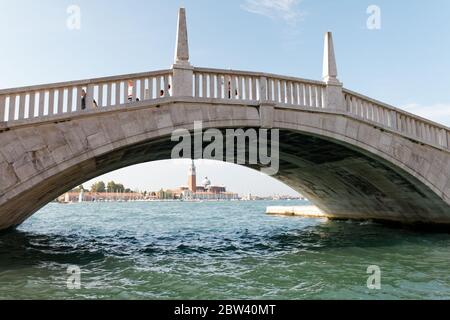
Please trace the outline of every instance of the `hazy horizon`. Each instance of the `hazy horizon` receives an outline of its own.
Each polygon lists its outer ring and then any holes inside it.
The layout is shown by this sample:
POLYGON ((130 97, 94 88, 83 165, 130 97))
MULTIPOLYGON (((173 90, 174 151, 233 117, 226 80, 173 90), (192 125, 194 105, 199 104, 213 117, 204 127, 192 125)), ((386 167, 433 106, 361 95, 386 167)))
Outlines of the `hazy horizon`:
MULTIPOLYGON (((249 194, 257 196, 265 196, 280 195, 297 196, 299 193, 276 179, 256 170, 242 166, 225 162, 199 159, 195 161, 197 176, 197 185, 201 185, 202 180, 206 177, 211 181, 212 185, 219 186, 225 186, 229 192, 237 193, 242 196, 249 194), (235 175, 245 178, 236 182, 235 175), (232 171, 234 175, 223 173, 232 171)), ((84 188, 89 189, 95 182, 102 181, 106 183, 112 181, 120 183, 134 191, 158 191, 161 189, 175 189, 182 186, 187 186, 188 169, 192 160, 186 159, 181 159, 177 160, 167 160, 150 162, 128 167, 97 177, 82 184, 84 188)))

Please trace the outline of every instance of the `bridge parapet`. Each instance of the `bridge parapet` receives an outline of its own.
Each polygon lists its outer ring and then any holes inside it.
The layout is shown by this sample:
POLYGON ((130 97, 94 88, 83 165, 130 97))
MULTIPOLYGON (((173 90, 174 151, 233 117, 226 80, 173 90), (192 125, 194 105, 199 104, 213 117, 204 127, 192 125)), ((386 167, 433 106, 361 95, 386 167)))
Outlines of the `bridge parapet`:
POLYGON ((325 91, 326 87, 325 83, 319 81, 315 81, 292 77, 263 73, 228 70, 198 68, 194 68, 194 91, 193 96, 197 98, 206 98, 225 99, 247 101, 259 101, 307 107, 320 108, 325 108, 325 91))
POLYGON ((86 109, 114 107, 126 104, 131 102, 151 100, 170 96, 172 77, 172 70, 159 71, 85 80, 10 89, 0 90, 0 123, 4 121, 10 123, 16 121, 44 119, 49 116, 60 115, 70 116, 75 113, 82 111, 84 104, 86 109), (82 91, 87 93, 83 104, 82 91))
POLYGON ((410 113, 357 93, 344 89, 344 96, 346 107, 346 112, 352 115, 367 121, 372 122, 380 126, 400 133, 409 138, 419 142, 450 150, 450 132, 449 128, 434 122, 410 113))

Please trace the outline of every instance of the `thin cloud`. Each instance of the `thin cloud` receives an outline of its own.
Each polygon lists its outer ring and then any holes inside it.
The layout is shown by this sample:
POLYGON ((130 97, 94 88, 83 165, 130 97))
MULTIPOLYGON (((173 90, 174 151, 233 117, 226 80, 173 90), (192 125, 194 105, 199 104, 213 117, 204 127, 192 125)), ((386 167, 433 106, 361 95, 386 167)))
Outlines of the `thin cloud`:
POLYGON ((284 21, 289 25, 294 26, 300 21, 301 21, 305 14, 299 7, 301 0, 245 0, 244 4, 240 5, 242 9, 251 13, 260 15, 268 17, 272 19, 280 19, 284 21))
POLYGON ((414 103, 406 105, 403 109, 414 114, 418 115, 422 117, 450 127, 450 104, 446 104, 440 103, 432 105, 426 106, 414 103))

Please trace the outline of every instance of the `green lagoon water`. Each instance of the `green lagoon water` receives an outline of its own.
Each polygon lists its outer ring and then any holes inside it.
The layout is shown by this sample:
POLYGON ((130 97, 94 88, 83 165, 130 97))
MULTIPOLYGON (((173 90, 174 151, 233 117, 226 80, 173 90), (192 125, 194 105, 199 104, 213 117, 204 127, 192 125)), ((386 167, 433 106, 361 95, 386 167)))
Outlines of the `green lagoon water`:
POLYGON ((0 235, 0 299, 275 299, 450 299, 450 233, 424 233, 361 222, 332 222, 320 219, 268 216, 264 214, 266 207, 272 205, 299 205, 303 202, 260 202, 169 203, 88 203, 68 205, 50 204, 13 232, 0 235), (382 271, 381 290, 368 290, 366 268, 371 265, 378 265, 382 271), (81 290, 67 289, 67 267, 76 264, 81 270, 81 290))

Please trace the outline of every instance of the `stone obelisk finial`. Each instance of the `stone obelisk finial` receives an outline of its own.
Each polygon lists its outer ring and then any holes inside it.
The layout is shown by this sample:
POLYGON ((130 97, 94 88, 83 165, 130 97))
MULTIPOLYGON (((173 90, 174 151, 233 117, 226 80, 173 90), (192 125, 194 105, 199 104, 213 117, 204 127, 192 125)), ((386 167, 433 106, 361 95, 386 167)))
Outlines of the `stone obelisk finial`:
POLYGON ((185 8, 180 8, 178 18, 178 25, 176 45, 175 58, 175 65, 190 65, 189 60, 189 53, 188 38, 186 18, 186 12, 185 8))
POLYGON ((341 84, 337 78, 338 75, 335 55, 333 41, 332 33, 328 31, 325 35, 324 49, 323 68, 323 80, 328 84, 341 84))

